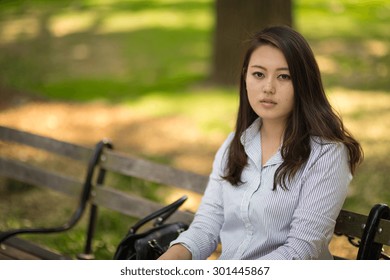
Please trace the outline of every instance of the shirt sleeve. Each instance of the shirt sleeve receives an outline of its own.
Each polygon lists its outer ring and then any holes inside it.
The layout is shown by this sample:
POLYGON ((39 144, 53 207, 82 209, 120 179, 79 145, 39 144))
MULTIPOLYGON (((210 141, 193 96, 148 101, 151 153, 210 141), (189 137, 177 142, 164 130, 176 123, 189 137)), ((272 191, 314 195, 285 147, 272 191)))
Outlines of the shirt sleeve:
POLYGON ((219 242, 219 236, 222 225, 224 221, 223 200, 222 189, 221 185, 222 179, 221 177, 224 173, 225 159, 228 148, 233 137, 233 134, 230 134, 216 154, 213 164, 213 168, 209 178, 208 184, 199 207, 191 224, 188 230, 180 234, 180 235, 176 240, 171 243, 171 246, 179 243, 186 247, 191 253, 194 260, 205 259, 209 257, 215 250, 219 242))
POLYGON ((337 217, 341 209, 347 194, 347 189, 352 177, 350 173, 346 148, 343 144, 339 143, 320 144, 320 151, 312 164, 308 163, 306 174, 303 178, 300 194, 297 207, 294 212, 289 234, 285 243, 270 253, 260 259, 317 259, 321 257, 322 253, 327 251, 327 248, 332 237, 337 217))

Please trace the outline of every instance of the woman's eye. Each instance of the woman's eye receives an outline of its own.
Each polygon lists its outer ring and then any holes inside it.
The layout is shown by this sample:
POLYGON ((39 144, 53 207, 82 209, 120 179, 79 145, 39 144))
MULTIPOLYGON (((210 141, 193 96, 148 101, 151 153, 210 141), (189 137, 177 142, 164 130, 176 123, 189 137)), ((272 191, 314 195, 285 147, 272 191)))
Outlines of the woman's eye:
POLYGON ((279 78, 282 80, 290 80, 291 79, 290 75, 286 74, 283 74, 279 75, 279 78))
POLYGON ((260 72, 254 72, 252 75, 257 78, 261 78, 264 77, 264 74, 260 72))

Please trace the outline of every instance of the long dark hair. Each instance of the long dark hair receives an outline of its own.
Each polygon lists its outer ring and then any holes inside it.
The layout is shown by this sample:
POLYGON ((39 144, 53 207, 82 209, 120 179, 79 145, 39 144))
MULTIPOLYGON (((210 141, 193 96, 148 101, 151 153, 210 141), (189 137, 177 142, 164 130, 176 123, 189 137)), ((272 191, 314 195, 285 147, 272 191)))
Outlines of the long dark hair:
POLYGON ((247 68, 252 54, 260 45, 270 45, 279 49, 284 55, 288 65, 294 89, 294 107, 287 121, 281 152, 283 162, 278 168, 275 173, 273 190, 279 184, 283 189, 287 189, 286 181, 292 179, 300 168, 308 159, 311 153, 310 140, 311 136, 318 136, 323 139, 342 143, 346 146, 349 156, 349 165, 352 175, 363 158, 363 152, 360 145, 345 128, 341 119, 332 108, 325 94, 319 69, 313 53, 309 45, 302 35, 291 28, 286 26, 273 26, 265 29, 254 35, 250 45, 244 57, 240 80, 240 98, 235 135, 229 147, 224 179, 236 186, 242 184, 241 175, 244 168, 247 164, 247 156, 240 140, 242 134, 258 117, 249 104, 246 89, 246 81, 247 68))

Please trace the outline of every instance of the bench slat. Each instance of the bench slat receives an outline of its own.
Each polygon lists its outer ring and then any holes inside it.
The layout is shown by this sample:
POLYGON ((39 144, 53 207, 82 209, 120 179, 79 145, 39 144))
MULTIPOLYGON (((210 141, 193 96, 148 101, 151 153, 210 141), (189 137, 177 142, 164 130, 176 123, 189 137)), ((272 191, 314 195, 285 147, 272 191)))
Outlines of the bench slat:
POLYGON ((0 251, 0 259, 5 260, 39 260, 40 258, 27 252, 23 249, 14 248, 13 246, 3 245, 2 243, 0 251))
POLYGON ((31 260, 36 260, 40 259, 47 260, 61 260, 70 259, 69 257, 58 254, 59 253, 54 252, 30 242, 16 237, 11 237, 2 244, 0 246, 0 259, 8 259, 31 260))
POLYGON ((56 173, 47 171, 40 168, 23 163, 13 160, 0 157, 0 176, 2 176, 17 180, 23 182, 38 186, 45 186, 51 188, 51 189, 68 195, 74 197, 78 197, 83 187, 83 183, 74 178, 56 173))
MULTIPOLYGON (((93 203, 100 206, 119 212, 123 214, 138 218, 142 218, 159 209, 165 206, 155 202, 152 202, 143 198, 130 195, 124 193, 105 186, 99 186, 94 189, 93 199, 93 203)), ((188 212, 178 211, 169 218, 170 221, 181 221, 189 223, 193 220, 193 214, 188 212)))
POLYGON ((104 159, 101 163, 102 167, 108 170, 129 176, 165 185, 177 187, 193 191, 197 193, 203 194, 208 181, 208 177, 187 171, 181 170, 168 166, 133 157, 109 150, 104 150, 102 158, 104 159))
POLYGON ((361 238, 363 231, 363 223, 364 225, 367 219, 367 216, 356 213, 350 212, 342 209, 337 219, 336 227, 335 228, 335 232, 339 232, 348 235, 361 238))
POLYGON ((38 135, 6 127, 0 126, 0 140, 10 142, 14 142, 43 150, 64 156, 70 158, 87 162, 92 154, 92 149, 57 140, 51 138, 38 135))
POLYGON ((381 219, 379 225, 380 230, 381 228, 381 232, 378 232, 376 235, 374 240, 379 243, 381 243, 385 245, 390 246, 390 221, 388 220, 381 219))
MULTIPOLYGON (((354 237, 361 238, 364 230, 364 226, 367 220, 367 216, 345 210, 341 210, 341 211, 338 217, 335 229, 335 233, 341 233, 347 235, 349 235, 354 237)), ((380 227, 383 232, 376 234, 374 241, 380 243, 387 245, 390 245, 390 221, 388 220, 381 219, 379 225, 379 229, 380 227)))

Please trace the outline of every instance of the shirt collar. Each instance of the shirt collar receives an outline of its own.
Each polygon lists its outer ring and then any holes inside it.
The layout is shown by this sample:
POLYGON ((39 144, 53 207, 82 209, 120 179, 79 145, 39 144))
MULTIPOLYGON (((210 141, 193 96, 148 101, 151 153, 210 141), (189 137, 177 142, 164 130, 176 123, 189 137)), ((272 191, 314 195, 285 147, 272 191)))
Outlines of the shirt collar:
POLYGON ((261 119, 259 118, 257 118, 242 134, 240 139, 242 144, 244 147, 248 145, 247 144, 252 142, 256 136, 260 136, 261 119))
POLYGON ((269 166, 273 165, 280 164, 283 162, 283 159, 281 155, 280 148, 279 148, 277 152, 270 158, 264 166, 265 168, 265 166, 269 166))
MULTIPOLYGON (((240 140, 244 148, 246 153, 251 160, 255 163, 259 170, 261 170, 261 158, 262 154, 261 147, 261 138, 260 134, 261 120, 262 119, 258 118, 242 133, 240 140)), ((277 153, 270 158, 264 166, 268 166, 282 163, 283 159, 279 149, 277 153)))
POLYGON ((261 145, 260 134, 261 120, 262 119, 258 118, 243 132, 240 139, 245 151, 247 155, 254 163, 258 170, 261 170, 261 145))

